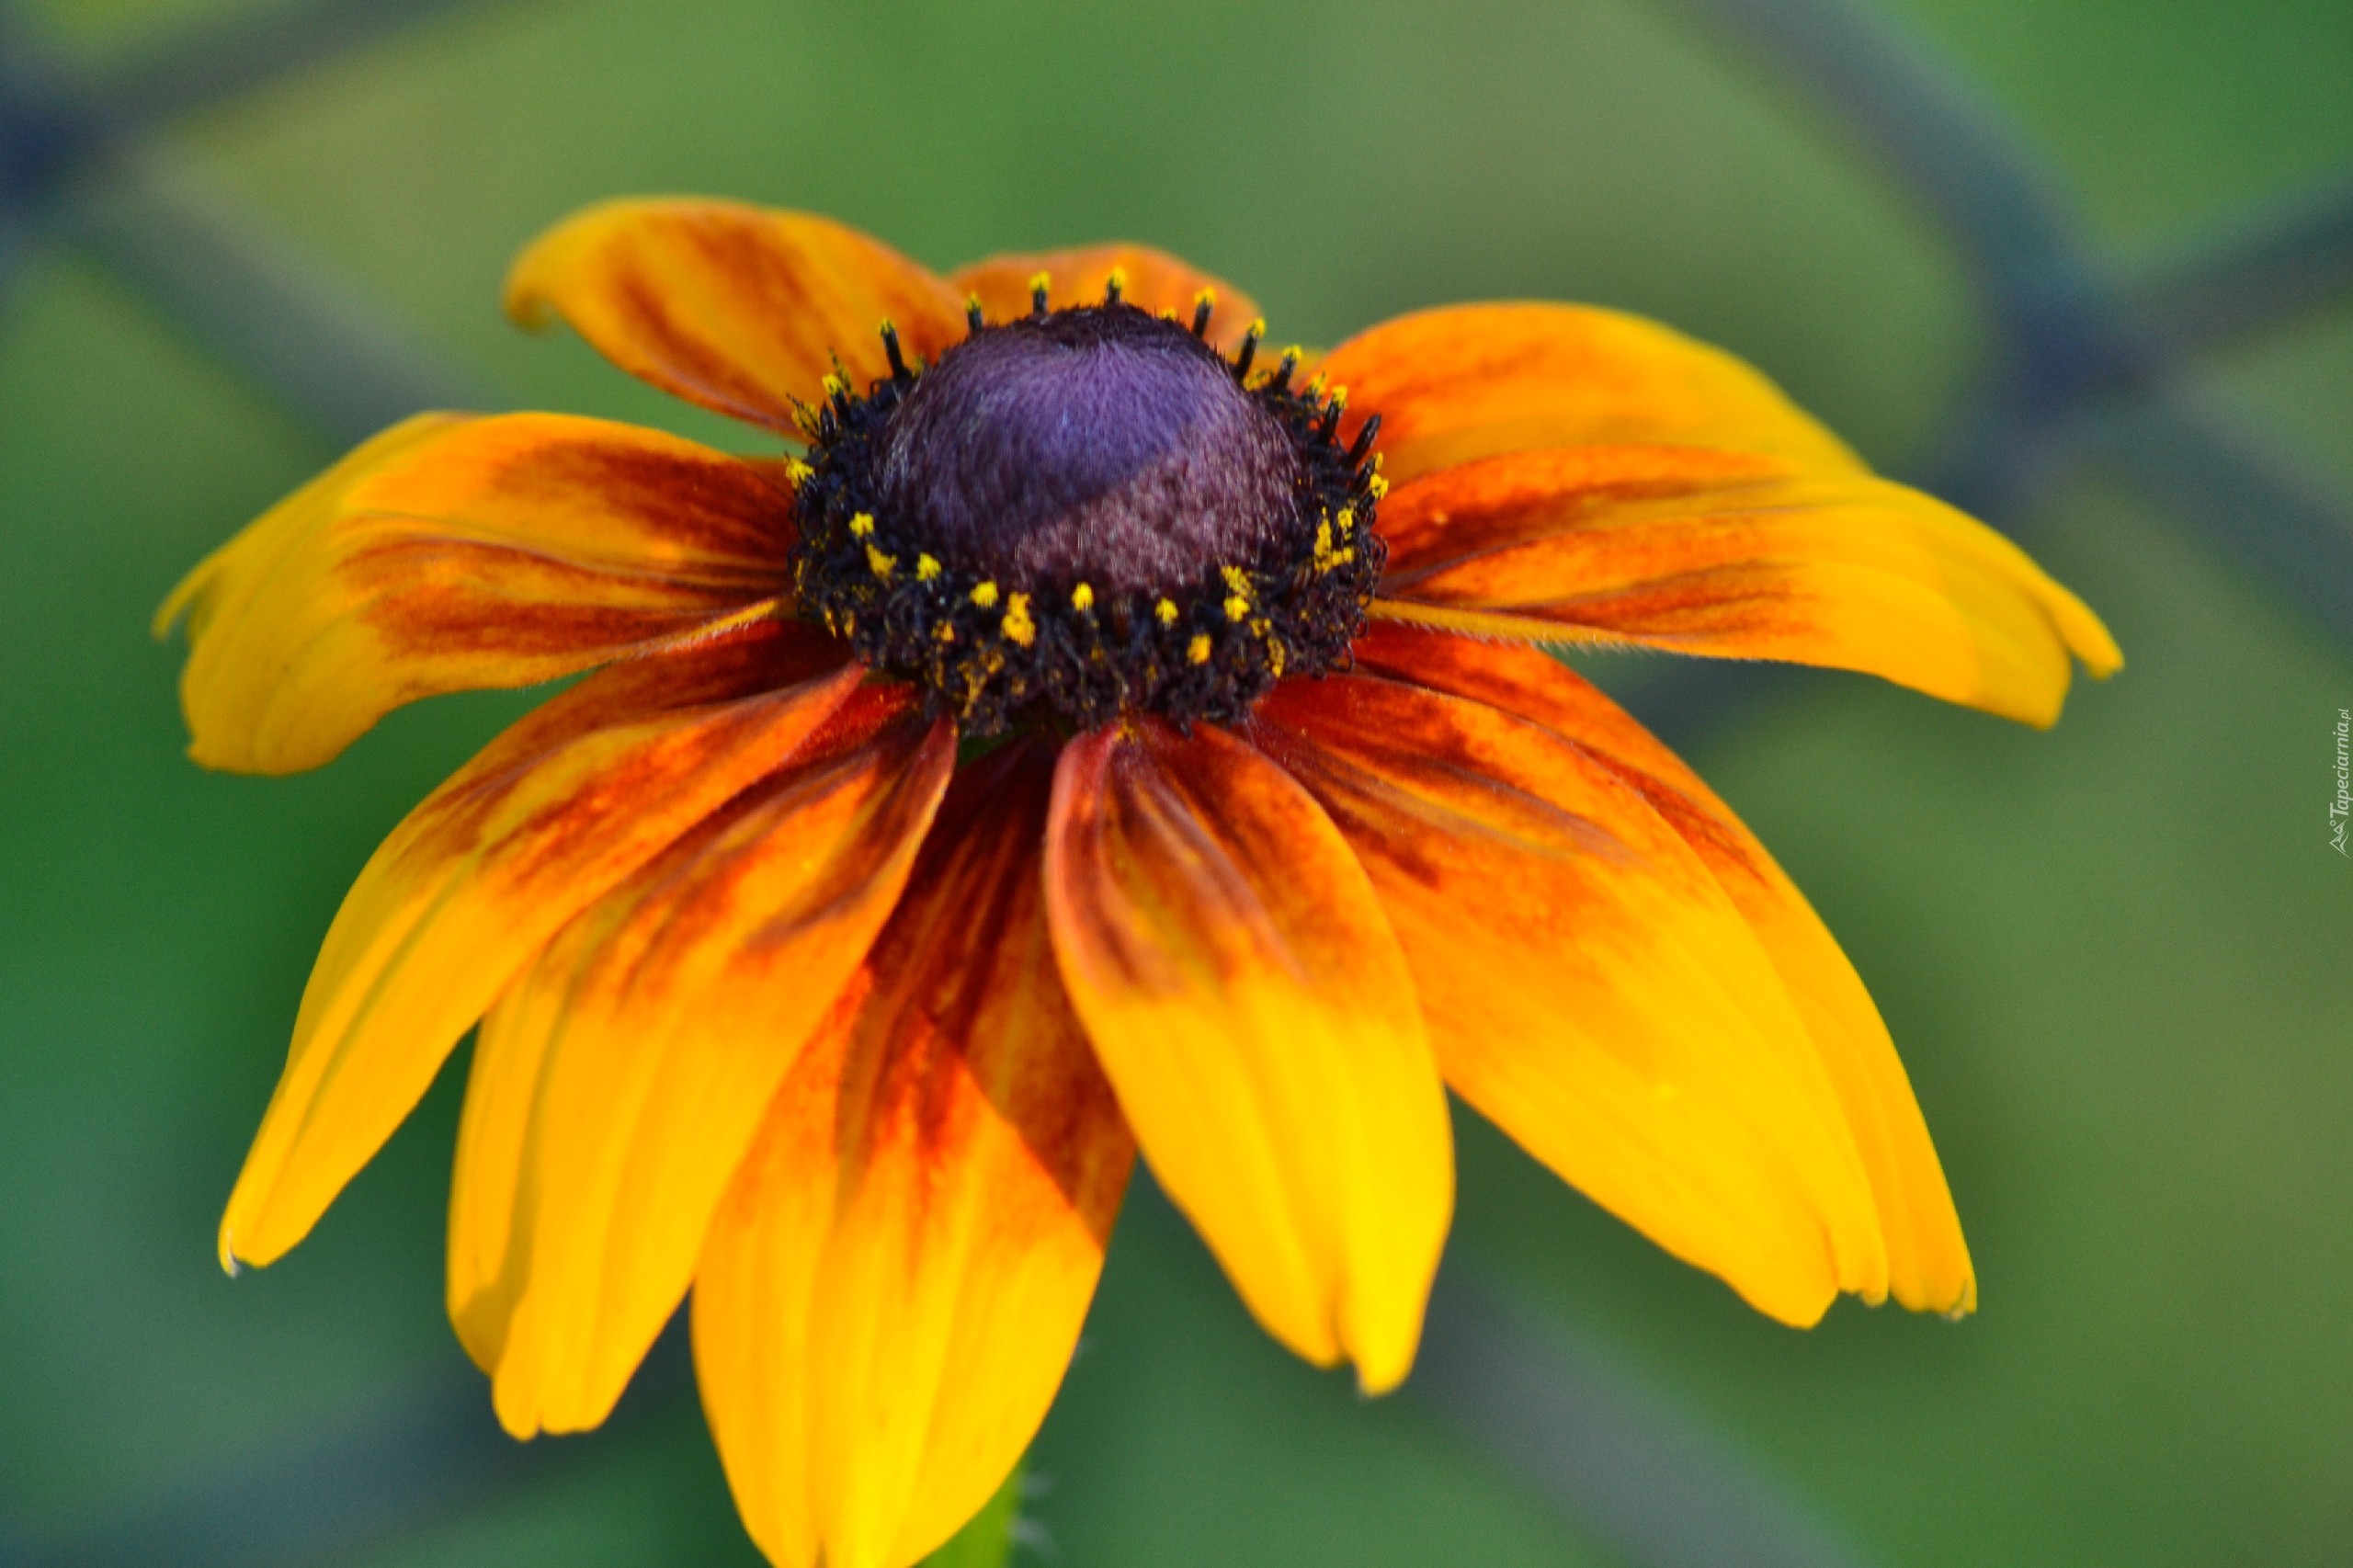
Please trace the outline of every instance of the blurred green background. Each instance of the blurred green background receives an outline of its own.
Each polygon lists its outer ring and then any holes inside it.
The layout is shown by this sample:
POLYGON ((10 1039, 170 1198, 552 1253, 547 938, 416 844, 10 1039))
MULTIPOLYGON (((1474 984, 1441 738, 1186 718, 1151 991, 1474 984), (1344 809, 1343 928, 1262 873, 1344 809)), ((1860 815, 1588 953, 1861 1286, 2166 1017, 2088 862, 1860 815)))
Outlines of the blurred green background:
MULTIPOLYGON (((2353 868, 2325 846, 2335 714, 2353 702, 2353 658, 2115 472, 2080 466, 2016 521, 2047 565, 2108 617, 2131 663, 2041 735, 1850 676, 1802 679, 1711 729, 1691 753, 1821 906, 1887 1013, 1946 1160, 1983 1278, 1983 1311, 1959 1326, 1844 1303, 1812 1335, 1785 1332, 1643 1243, 1468 1120, 1457 1247, 1526 1302, 1739 1446, 1878 1564, 2320 1564, 2353 1552, 2353 868)), ((1587 299, 1653 313, 1754 358, 1886 468, 1916 467, 1990 352, 1984 316, 1943 235, 1831 112, 1691 12, 1642 0, 835 6, 803 0, 489 0, 175 126, 167 143, 195 174, 514 403, 623 416, 725 441, 742 437, 611 372, 574 340, 515 335, 494 309, 505 260, 574 204, 620 192, 708 192, 833 212, 942 267, 986 253, 1120 235, 1172 247, 1256 293, 1280 338, 1322 342, 1417 304, 1504 295, 1587 299)), ((21 1537, 74 1537, 464 1370, 440 1308, 440 1243, 458 1069, 298 1253, 232 1283, 212 1263, 213 1222, 276 1073, 307 962, 349 877, 404 811, 519 707, 512 697, 449 699, 397 715, 322 775, 275 781, 204 775, 182 757, 175 647, 147 640, 153 607, 196 558, 335 454, 311 428, 65 247, 35 247, 0 300, 0 1520, 21 1537)), ((1601 1564, 1610 1552, 1408 1394, 1369 1405, 1267 1342, 1182 1228, 1147 1208, 1120 1231, 1087 1340, 1038 1449, 1029 1514, 1063 1565, 1601 1564)), ((2353 6, 2341 0, 1878 1, 2019 125, 2110 256, 2159 256, 2255 203, 2353 167, 2353 6)), ((691 1399, 676 1396, 517 1485, 341 1559, 372 1565, 752 1563, 691 1399)), ((2240 342, 2195 370, 2193 387, 2353 506, 2353 303, 2240 342)), ((210 0, 40 0, 22 13, 73 57, 97 62, 223 8, 210 0)), ((1660 660, 1605 667, 1638 704, 1660 660)))

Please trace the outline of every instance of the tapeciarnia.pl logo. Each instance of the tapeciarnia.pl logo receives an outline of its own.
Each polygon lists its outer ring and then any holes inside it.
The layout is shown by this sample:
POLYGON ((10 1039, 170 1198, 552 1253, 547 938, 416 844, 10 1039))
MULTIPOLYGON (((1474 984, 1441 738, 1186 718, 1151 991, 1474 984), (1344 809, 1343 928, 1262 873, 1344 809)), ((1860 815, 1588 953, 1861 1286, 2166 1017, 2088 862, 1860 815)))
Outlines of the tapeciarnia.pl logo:
POLYGON ((2340 707, 2335 729, 2335 796, 2328 808, 2331 846, 2341 856, 2347 856, 2347 827, 2348 811, 2353 809, 2353 793, 2348 793, 2348 783, 2353 781, 2353 711, 2340 707))

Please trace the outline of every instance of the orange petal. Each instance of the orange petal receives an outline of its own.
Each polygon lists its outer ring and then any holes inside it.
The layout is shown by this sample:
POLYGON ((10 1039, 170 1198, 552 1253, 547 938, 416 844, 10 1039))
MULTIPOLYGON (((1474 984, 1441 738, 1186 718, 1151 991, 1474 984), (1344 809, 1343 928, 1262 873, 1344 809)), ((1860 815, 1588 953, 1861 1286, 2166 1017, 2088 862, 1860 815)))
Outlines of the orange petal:
POLYGON ((1495 303, 1440 308, 1404 316, 1369 329, 1334 350, 1322 368, 1331 382, 1350 392, 1344 440, 1373 412, 1382 417, 1378 445, 1392 483, 1484 456, 1529 449, 1599 444, 1665 444, 1727 448, 1782 456, 1813 471, 1853 472, 1862 466, 1847 449, 1758 372, 1735 358, 1647 320, 1599 308, 1548 303, 1495 303))
POLYGON ((1793 1324, 1814 1322, 1842 1288, 1876 1301, 1886 1290, 1888 1266, 1869 1184, 1836 1094, 1772 964, 1707 867, 1634 788, 1561 736, 1489 707, 1385 679, 1349 676, 1279 686, 1259 707, 1256 733, 1330 812, 1370 875, 1406 954, 1447 1082, 1552 1169, 1677 1256, 1722 1276, 1759 1309, 1793 1324))
POLYGON ((1466 464, 1403 484, 1384 502, 1380 521, 1392 548, 1381 615, 1473 634, 1552 642, 1617 641, 1718 656, 1771 659, 1867 671, 1941 698, 2044 726, 2055 721, 2071 679, 2071 651, 2102 677, 2121 665, 2116 646, 2097 617, 2005 538, 1925 494, 1859 472, 1804 474, 1786 461, 1751 453, 1670 448, 1591 447, 1520 452, 1466 464))
POLYGON ((987 319, 995 322, 1028 315, 1031 310, 1031 280, 1041 272, 1047 276, 1052 308, 1102 301, 1110 273, 1123 271, 1122 299, 1154 314, 1171 312, 1189 325, 1198 298, 1204 289, 1213 293, 1213 310, 1206 339, 1222 351, 1231 351, 1260 312, 1250 296, 1166 252, 1132 243, 1110 243, 1061 250, 995 256, 957 269, 947 281, 959 295, 978 297, 987 319))
POLYGON ((1641 793, 1708 867, 1763 944, 1796 1006, 1839 1096, 1869 1177, 1887 1248, 1891 1294, 1906 1307, 1965 1312, 1976 1302, 1973 1270, 1945 1177, 1915 1096, 1884 1024, 1853 967, 1802 893, 1737 816, 1679 758, 1601 692, 1544 653, 1400 627, 1375 627, 1355 649, 1360 666, 1502 709, 1571 739, 1641 793))
POLYGON ((208 767, 282 774, 325 763, 393 707, 433 694, 540 682, 708 630, 782 591, 791 535, 790 489, 727 455, 652 430, 571 416, 525 414, 500 417, 423 415, 377 437, 238 534, 186 577, 158 614, 159 635, 186 612, 192 647, 181 685, 195 758, 208 767))
POLYGON ((1451 1208, 1453 1172, 1447 1109, 1404 959, 1357 859, 1316 803, 1289 776, 1245 743, 1206 726, 1185 737, 1154 720, 1083 735, 1067 744, 1059 766, 1047 857, 1047 903, 1064 982, 1159 1180, 1201 1232, 1262 1324, 1298 1353, 1323 1366, 1351 1358, 1368 1392, 1392 1388, 1408 1370, 1451 1208))
POLYGON ((926 269, 868 235, 823 217, 715 200, 644 199, 607 201, 574 214, 535 240, 515 262, 505 290, 507 313, 520 324, 535 328, 560 315, 611 362, 669 392, 722 414, 795 433, 795 403, 815 404, 837 357, 858 390, 889 371, 878 327, 893 322, 909 354, 930 358, 964 333, 961 301, 926 269))
POLYGON ((506 732, 402 821, 364 868, 331 925, 303 994, 287 1064, 230 1200, 219 1236, 222 1261, 268 1264, 297 1242, 423 1094, 448 1051, 557 929, 733 795, 792 755, 855 688, 862 671, 841 664, 840 645, 796 625, 768 621, 710 644, 614 667, 574 687, 506 732))
POLYGON ((964 772, 953 785, 900 906, 834 1014, 796 1062, 710 1233, 694 1290, 694 1339, 706 1411, 745 1523, 772 1562, 794 1568, 903 1568, 939 1545, 992 1496, 1037 1430, 1074 1347, 1132 1157, 1133 1144, 1056 978, 1038 883, 1050 764, 1042 746, 1014 746, 964 772))
POLYGON ((461 1135, 452 1199, 449 1292, 452 1318, 477 1360, 494 1374, 496 1410, 517 1437, 599 1424, 686 1291, 710 1217, 756 1131, 763 1108, 893 907, 955 761, 953 725, 921 719, 913 687, 863 687, 802 750, 566 926, 483 1020, 461 1135))

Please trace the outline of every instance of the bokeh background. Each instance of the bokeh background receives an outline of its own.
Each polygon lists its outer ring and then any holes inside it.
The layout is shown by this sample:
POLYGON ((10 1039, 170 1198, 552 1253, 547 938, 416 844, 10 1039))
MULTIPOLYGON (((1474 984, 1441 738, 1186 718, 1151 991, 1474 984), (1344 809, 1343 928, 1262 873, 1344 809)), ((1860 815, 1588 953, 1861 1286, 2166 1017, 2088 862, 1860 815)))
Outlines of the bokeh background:
POLYGON ((396 715, 322 775, 275 781, 204 775, 182 757, 175 648, 147 639, 147 616, 189 563, 367 428, 427 400, 596 412, 744 444, 559 337, 523 339, 495 312, 502 267, 522 240, 577 203, 618 192, 703 191, 833 212, 940 267, 994 251, 1126 236, 1175 248, 1257 293, 1279 338, 1323 342, 1421 303, 1516 295, 1591 300, 1654 314, 1750 356, 1882 465, 1980 506, 2108 617, 2131 663, 2041 735, 1849 676, 1698 680, 1668 658, 1600 660, 1595 671, 1685 747, 1812 893, 1889 1016, 1947 1163, 1984 1279, 1983 1311, 1960 1325, 1843 1303, 1811 1335, 1783 1331, 1629 1233, 1466 1117, 1461 1216, 1424 1372, 1380 1403, 1290 1361, 1252 1326, 1199 1246, 1148 1191, 1130 1205, 1084 1348, 1034 1456, 1023 1562, 1097 1565, 2325 1564, 2353 1554, 2353 866, 2327 848, 2336 715, 2353 699, 2353 9, 2345 0, 1318 0, 1157 3, 540 0, 6 0, 0 33, 0 1560, 12 1563, 750 1564, 675 1344, 664 1345, 607 1432, 507 1446, 441 1314, 439 1244, 462 1061, 300 1251, 233 1282, 211 1261, 216 1212, 276 1074, 305 967, 341 892, 381 833, 524 699, 449 699, 396 715))

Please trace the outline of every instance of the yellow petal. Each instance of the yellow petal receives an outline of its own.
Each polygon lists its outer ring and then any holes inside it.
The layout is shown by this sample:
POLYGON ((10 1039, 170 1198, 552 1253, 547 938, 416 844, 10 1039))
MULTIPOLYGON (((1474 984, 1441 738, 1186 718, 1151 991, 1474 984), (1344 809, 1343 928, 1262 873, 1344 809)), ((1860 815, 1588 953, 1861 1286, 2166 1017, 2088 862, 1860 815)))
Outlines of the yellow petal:
POLYGON ((333 922, 304 991, 287 1064, 227 1207, 219 1239, 223 1265, 271 1262, 299 1240, 422 1095, 449 1049, 557 929, 735 793, 788 758, 853 690, 862 672, 839 663, 840 646, 794 625, 769 621, 714 643, 618 666, 580 684, 508 730, 405 818, 365 866, 333 922))
POLYGON ((1721 1275, 1759 1309, 1793 1324, 1814 1322, 1842 1288, 1876 1301, 1886 1291, 1887 1262, 1869 1183, 1836 1095, 1770 961, 1709 869, 1635 790, 1562 736, 1481 704, 1368 676, 1281 686, 1261 704, 1254 733, 1324 804, 1362 861, 1405 950, 1447 1082, 1544 1163, 1677 1256, 1721 1275))
POLYGON ((1360 666, 1478 701, 1540 723, 1577 743, 1638 790, 1709 868, 1761 941, 1794 1002, 1838 1095, 1869 1177, 1887 1248, 1890 1293, 1906 1307, 1950 1312, 1970 1311, 1976 1301, 1973 1269, 1939 1161, 1887 1028, 1851 964, 1803 896, 1738 817, 1680 760, 1606 696, 1540 652, 1396 627, 1375 627, 1355 647, 1360 666))
POLYGON ((1062 974, 1158 1179, 1198 1227, 1261 1323, 1290 1347, 1320 1365, 1352 1358, 1367 1391, 1392 1387, 1408 1370, 1452 1203, 1452 1152, 1444 1098, 1404 958, 1358 863, 1317 804, 1284 772, 1242 741, 1206 726, 1188 737, 1152 720, 1078 736, 1061 757, 1047 856, 1047 899, 1062 974))
POLYGON ((1116 242, 1052 251, 994 256, 956 270, 947 281, 959 297, 977 297, 989 322, 1002 322, 1031 313, 1031 281, 1042 273, 1047 278, 1051 309, 1102 302, 1113 271, 1121 273, 1123 301, 1154 314, 1171 311, 1188 326, 1203 290, 1211 292, 1211 313, 1206 335, 1211 345, 1230 352, 1259 313, 1254 300, 1231 285, 1164 251, 1133 243, 1116 242))
POLYGON ((645 199, 608 201, 576 212, 537 239, 515 262, 506 288, 506 311, 520 324, 536 327, 560 315, 611 362, 669 392, 723 414, 790 432, 796 429, 794 404, 823 402, 823 382, 838 358, 858 392, 889 371, 879 327, 892 321, 910 355, 931 358, 963 335, 962 301, 927 270, 868 235, 823 217, 708 199, 645 199))
POLYGON ((427 414, 377 437, 244 530, 185 578, 158 615, 158 633, 186 612, 192 648, 181 684, 195 759, 209 767, 267 774, 295 771, 328 761, 393 707, 439 692, 535 684, 700 632, 785 588, 791 494, 761 471, 689 441, 623 425, 547 414, 482 417, 427 414))
POLYGON ((913 687, 892 685, 858 691, 807 746, 567 925, 483 1020, 460 1144, 452 1198, 449 1293, 452 1318, 478 1362, 494 1373, 496 1410, 517 1437, 599 1424, 686 1291, 710 1217, 756 1131, 762 1109, 893 907, 954 761, 953 726, 921 719, 913 687))
POLYGON ((790 1568, 904 1568, 943 1542, 995 1493, 1037 1430, 1076 1342, 1132 1156, 1132 1142, 1060 987, 1040 905, 1039 858, 1050 765, 1042 747, 1014 746, 965 771, 952 787, 903 901, 836 1011, 796 1062, 710 1231, 694 1289, 694 1339, 706 1410, 745 1524, 772 1562, 790 1568))
POLYGON ((1844 445, 1753 369, 1735 358, 1643 318, 1589 306, 1531 302, 1464 305, 1424 311, 1376 325, 1334 349, 1321 368, 1333 384, 1350 388, 1346 439, 1374 412, 1382 419, 1377 446, 1392 483, 1482 457, 1522 449, 1596 444, 1670 444, 1733 449, 1783 457, 1813 471, 1854 471, 1862 466, 1844 445))
POLYGON ((1381 615, 1473 634, 1554 642, 1628 642, 1698 654, 1779 660, 1867 671, 1945 699, 2044 726, 2055 721, 2071 678, 2071 651, 2104 677, 2121 659, 2100 620, 2005 538, 1925 494, 1859 472, 1806 474, 1783 459, 1704 449, 1590 447, 1517 452, 1440 472, 1402 485, 1384 502, 1380 523, 1391 548, 1381 615))

